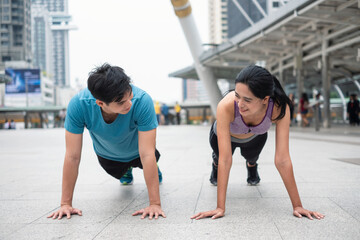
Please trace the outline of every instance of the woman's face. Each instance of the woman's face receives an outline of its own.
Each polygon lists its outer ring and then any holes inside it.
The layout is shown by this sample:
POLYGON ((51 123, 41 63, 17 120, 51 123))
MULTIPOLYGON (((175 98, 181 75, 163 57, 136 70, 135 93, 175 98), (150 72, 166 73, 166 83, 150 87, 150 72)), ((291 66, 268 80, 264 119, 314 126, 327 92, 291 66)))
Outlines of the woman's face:
POLYGON ((237 103, 240 112, 242 116, 250 116, 255 114, 261 111, 264 107, 268 101, 269 97, 268 96, 263 99, 258 98, 252 93, 247 85, 243 83, 237 83, 235 87, 235 99, 237 103))

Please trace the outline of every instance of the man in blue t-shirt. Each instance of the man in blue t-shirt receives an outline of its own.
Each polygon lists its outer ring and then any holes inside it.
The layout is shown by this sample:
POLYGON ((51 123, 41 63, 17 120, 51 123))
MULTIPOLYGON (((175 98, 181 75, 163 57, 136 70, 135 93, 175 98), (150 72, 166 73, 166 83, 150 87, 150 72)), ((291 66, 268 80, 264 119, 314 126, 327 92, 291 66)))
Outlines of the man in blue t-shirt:
POLYGON ((149 197, 149 206, 135 212, 133 216, 141 214, 144 219, 148 214, 150 219, 161 216, 166 217, 161 207, 159 188, 159 183, 162 179, 162 175, 157 165, 160 155, 155 146, 157 122, 152 99, 146 92, 130 84, 130 79, 120 67, 105 64, 90 73, 88 80, 88 88, 83 90, 73 97, 68 106, 65 124, 66 151, 63 169, 61 208, 47 217, 60 219, 66 215, 68 219, 73 214, 83 215, 81 210, 72 207, 72 201, 80 160, 84 127, 88 129, 93 142, 93 147, 100 164, 108 174, 118 179, 124 184, 132 184, 132 167, 139 167, 143 170, 149 197))

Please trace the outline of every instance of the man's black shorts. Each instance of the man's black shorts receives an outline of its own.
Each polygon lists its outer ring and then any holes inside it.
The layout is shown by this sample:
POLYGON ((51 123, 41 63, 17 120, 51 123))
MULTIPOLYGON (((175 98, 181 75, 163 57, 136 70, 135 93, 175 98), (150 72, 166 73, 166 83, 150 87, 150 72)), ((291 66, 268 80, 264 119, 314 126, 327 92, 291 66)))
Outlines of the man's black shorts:
MULTIPOLYGON (((107 159, 100 157, 102 156, 97 155, 100 164, 105 171, 110 175, 117 179, 120 179, 126 172, 130 167, 137 167, 142 169, 143 167, 141 162, 140 157, 133 160, 129 162, 121 162, 107 159)), ((159 151, 156 148, 155 151, 156 161, 158 162, 160 155, 159 151)))

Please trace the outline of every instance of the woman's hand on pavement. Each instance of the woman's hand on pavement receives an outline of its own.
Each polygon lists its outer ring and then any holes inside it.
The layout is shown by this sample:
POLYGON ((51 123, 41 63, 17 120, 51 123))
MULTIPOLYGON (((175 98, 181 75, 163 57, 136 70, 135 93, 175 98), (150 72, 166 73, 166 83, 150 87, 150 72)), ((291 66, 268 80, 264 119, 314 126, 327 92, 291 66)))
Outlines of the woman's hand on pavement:
POLYGON ((195 219, 198 220, 203 218, 210 217, 213 219, 215 219, 223 217, 225 214, 225 210, 221 209, 222 208, 218 208, 216 209, 211 211, 201 212, 196 214, 191 217, 191 219, 195 219))
POLYGON ((303 216, 305 216, 311 220, 313 220, 313 216, 317 219, 323 219, 325 216, 318 212, 312 211, 310 211, 301 207, 296 207, 293 211, 293 215, 300 218, 303 216))

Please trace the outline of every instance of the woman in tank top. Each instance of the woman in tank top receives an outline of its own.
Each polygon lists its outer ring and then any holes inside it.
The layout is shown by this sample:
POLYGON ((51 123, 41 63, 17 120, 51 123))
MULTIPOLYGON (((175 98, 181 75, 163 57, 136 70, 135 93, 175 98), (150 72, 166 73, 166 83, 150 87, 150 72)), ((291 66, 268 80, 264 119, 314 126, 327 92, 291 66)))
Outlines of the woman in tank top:
POLYGON ((275 164, 282 178, 292 203, 293 211, 294 216, 298 217, 305 216, 311 219, 315 218, 320 219, 325 216, 317 212, 307 210, 303 208, 297 188, 293 172, 292 164, 289 152, 290 100, 285 93, 278 80, 265 69, 258 66, 252 65, 243 69, 238 75, 235 81, 235 90, 227 94, 219 103, 217 109, 217 120, 213 125, 210 131, 210 144, 213 150, 212 158, 213 156, 212 172, 210 177, 210 181, 213 185, 217 185, 217 207, 214 211, 200 212, 190 218, 195 219, 200 219, 206 217, 211 217, 214 219, 225 216, 225 208, 226 194, 230 170, 232 163, 232 156, 236 148, 239 147, 242 155, 246 160, 246 164, 248 171, 248 176, 247 181, 249 185, 255 185, 261 181, 257 169, 257 161, 263 147, 267 139, 267 132, 273 122, 276 126, 276 135, 275 164))

